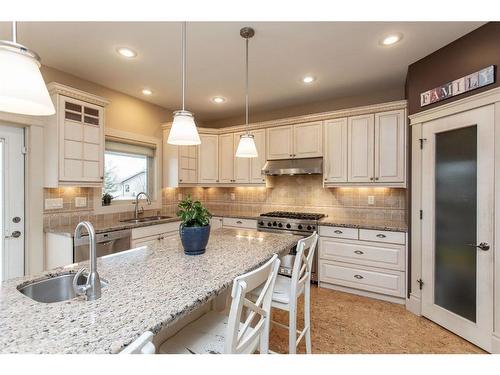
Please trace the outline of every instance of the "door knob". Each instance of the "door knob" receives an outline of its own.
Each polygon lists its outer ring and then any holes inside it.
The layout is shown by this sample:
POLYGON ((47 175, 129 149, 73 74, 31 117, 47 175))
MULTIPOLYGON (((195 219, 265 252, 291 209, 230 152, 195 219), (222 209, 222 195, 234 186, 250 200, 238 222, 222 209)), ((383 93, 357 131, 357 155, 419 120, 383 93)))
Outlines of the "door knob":
POLYGON ((478 248, 484 251, 488 251, 490 249, 490 245, 489 244, 485 242, 482 242, 478 245, 470 244, 466 244, 467 246, 474 247, 478 248))
POLYGON ((5 236, 5 238, 17 238, 21 236, 21 232, 19 231, 13 231, 10 236, 5 236))

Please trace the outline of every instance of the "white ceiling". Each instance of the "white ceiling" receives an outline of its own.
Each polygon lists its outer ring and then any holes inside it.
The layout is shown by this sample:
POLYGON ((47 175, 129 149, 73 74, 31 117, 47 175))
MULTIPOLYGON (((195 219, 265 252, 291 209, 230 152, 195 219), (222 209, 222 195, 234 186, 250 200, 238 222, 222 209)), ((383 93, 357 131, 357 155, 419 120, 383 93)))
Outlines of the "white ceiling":
MULTIPOLYGON (((403 86, 408 65, 478 27, 483 23, 475 22, 235 22, 194 22, 188 24, 187 64, 188 68, 187 107, 200 121, 210 121, 244 114, 244 40, 238 35, 242 26, 252 26, 257 33, 250 43, 250 97, 251 111, 264 111, 338 97, 350 96, 389 87, 403 86), (382 47, 378 42, 386 35, 394 32, 404 33, 404 37, 400 43, 391 47, 382 47), (318 79, 313 85, 304 85, 300 79, 307 74, 313 74, 318 79), (228 99, 227 103, 216 105, 209 100, 216 95, 222 95, 228 99)), ((18 24, 18 41, 39 53, 44 64, 173 110, 179 109, 181 92, 180 35, 180 23, 170 22, 28 22, 18 24), (118 56, 115 51, 118 46, 129 46, 138 52, 138 58, 128 60, 118 56), (151 88, 154 94, 150 97, 143 96, 140 91, 145 87, 151 88)), ((0 22, 0 39, 10 39, 10 24, 0 22)))

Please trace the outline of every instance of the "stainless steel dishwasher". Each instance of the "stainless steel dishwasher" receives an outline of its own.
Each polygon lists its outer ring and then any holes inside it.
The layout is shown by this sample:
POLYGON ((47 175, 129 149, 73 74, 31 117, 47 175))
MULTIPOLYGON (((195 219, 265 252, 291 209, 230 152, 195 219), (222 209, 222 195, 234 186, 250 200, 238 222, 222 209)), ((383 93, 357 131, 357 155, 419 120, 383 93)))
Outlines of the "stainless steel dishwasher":
MULTIPOLYGON (((100 257, 131 249, 131 230, 120 230, 118 231, 113 231, 96 234, 96 247, 97 257, 100 257)), ((88 260, 89 253, 88 250, 89 240, 88 235, 78 240, 74 238, 74 250, 73 258, 74 263, 88 260)))

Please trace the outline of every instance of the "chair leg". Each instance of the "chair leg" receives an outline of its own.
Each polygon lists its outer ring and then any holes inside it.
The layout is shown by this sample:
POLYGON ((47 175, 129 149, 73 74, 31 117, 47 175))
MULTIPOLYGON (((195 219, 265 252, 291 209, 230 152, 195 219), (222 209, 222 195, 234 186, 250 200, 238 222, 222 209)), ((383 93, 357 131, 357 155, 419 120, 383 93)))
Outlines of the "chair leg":
POLYGON ((305 334, 306 346, 306 353, 308 354, 312 354, 311 333, 311 329, 310 306, 310 287, 307 285, 305 289, 304 296, 304 330, 306 330, 305 334))
POLYGON ((294 305, 295 306, 290 306, 289 317, 289 354, 296 354, 297 342, 297 335, 296 331, 297 331, 296 327, 297 321, 297 315, 296 306, 294 305))
POLYGON ((263 331, 260 336, 260 341, 259 350, 260 354, 269 354, 269 343, 270 333, 271 321, 272 308, 271 310, 268 317, 266 318, 266 322, 265 322, 263 331))

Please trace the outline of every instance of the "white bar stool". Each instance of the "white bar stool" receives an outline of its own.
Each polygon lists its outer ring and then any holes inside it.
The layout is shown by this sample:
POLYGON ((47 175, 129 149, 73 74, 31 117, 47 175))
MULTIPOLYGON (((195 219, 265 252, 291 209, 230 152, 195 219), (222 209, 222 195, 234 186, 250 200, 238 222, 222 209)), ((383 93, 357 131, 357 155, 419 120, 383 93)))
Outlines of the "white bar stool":
MULTIPOLYGON (((312 235, 304 239, 299 240, 297 244, 297 251, 293 267, 291 278, 286 276, 278 275, 272 297, 272 307, 290 312, 289 313, 289 326, 273 321, 272 323, 289 331, 289 354, 296 354, 297 347, 301 340, 305 337, 306 343, 306 354, 312 354, 311 341, 310 304, 310 289, 312 264, 318 241, 318 235, 315 231, 312 235), (298 297, 304 294, 304 329, 301 331, 297 330, 297 311, 298 297)), ((259 288, 256 288, 255 293, 259 293, 259 288)))
POLYGON ((261 354, 267 354, 269 350, 269 339, 271 298, 279 267, 280 259, 275 255, 262 266, 248 273, 234 279, 231 296, 232 300, 228 317, 212 310, 186 326, 160 346, 159 353, 198 354, 248 354, 253 353, 258 349, 261 354), (255 303, 246 298, 247 294, 264 283, 255 303), (250 312, 242 324, 241 320, 243 307, 248 308, 250 312))
POLYGON ((153 337, 153 333, 149 331, 146 331, 138 338, 122 350, 119 354, 155 354, 156 349, 152 341, 153 337))

